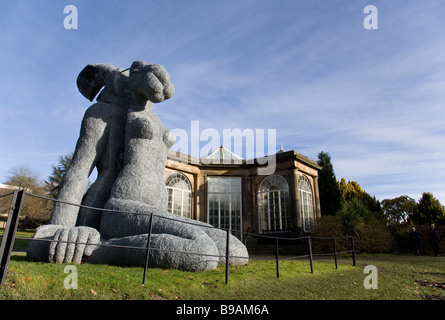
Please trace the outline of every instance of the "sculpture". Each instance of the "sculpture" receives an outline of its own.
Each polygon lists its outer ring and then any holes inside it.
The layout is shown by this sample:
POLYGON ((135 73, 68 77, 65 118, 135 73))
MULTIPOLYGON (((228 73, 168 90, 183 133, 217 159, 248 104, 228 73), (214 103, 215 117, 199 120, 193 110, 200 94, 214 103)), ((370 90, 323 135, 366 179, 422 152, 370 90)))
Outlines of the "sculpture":
MULTIPOLYGON (((162 66, 141 61, 134 61, 128 72, 106 64, 87 65, 79 75, 77 83, 80 92, 91 101, 104 86, 96 102, 85 113, 72 163, 61 184, 57 202, 50 217, 49 224, 38 228, 33 237, 42 239, 59 240, 63 242, 51 242, 31 241, 27 249, 28 257, 34 260, 79 263, 83 261, 121 265, 143 265, 145 258, 145 250, 100 246, 96 244, 146 247, 151 214, 153 213, 151 246, 149 261, 151 266, 189 270, 210 270, 225 261, 226 232, 204 223, 166 213, 167 193, 164 178, 164 170, 168 151, 175 141, 174 133, 164 127, 160 119, 151 110, 153 103, 158 103, 170 98, 174 92, 174 87, 167 72, 162 66), (89 176, 95 166, 98 172, 97 179, 85 194, 89 176), (104 208, 109 211, 102 212, 93 210, 89 207, 104 208), (88 244, 68 244, 62 241, 75 241, 88 244), (84 205, 80 209, 64 202, 84 205)), ((230 264, 246 264, 248 257, 246 247, 234 236, 230 236, 230 264)))

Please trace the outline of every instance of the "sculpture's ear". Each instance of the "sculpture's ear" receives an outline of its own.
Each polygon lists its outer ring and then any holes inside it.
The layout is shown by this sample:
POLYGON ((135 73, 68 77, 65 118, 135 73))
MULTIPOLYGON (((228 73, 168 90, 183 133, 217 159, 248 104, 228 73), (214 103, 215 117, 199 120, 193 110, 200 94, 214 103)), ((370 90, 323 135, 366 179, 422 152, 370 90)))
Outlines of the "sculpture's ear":
POLYGON ((118 70, 114 66, 107 64, 88 64, 79 74, 77 80, 77 85, 80 92, 83 96, 92 101, 106 83, 109 76, 114 70, 118 70))

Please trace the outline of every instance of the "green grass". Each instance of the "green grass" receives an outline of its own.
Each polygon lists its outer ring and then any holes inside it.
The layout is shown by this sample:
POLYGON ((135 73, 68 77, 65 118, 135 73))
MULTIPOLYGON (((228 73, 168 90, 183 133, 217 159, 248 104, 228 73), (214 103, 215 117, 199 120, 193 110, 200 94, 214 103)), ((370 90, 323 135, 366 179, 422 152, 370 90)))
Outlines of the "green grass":
POLYGON ((25 257, 16 253, 11 258, 10 267, 6 285, 0 289, 0 300, 55 300, 140 300, 144 299, 193 300, 329 300, 337 299, 346 300, 404 300, 445 299, 445 273, 443 269, 445 258, 428 256, 372 255, 358 255, 356 267, 352 266, 351 257, 342 257, 336 270, 332 258, 317 259, 314 263, 314 275, 310 271, 309 260, 280 261, 280 278, 276 278, 275 261, 250 260, 247 265, 239 267, 231 267, 229 271, 229 283, 225 285, 225 269, 223 265, 214 271, 202 272, 187 272, 175 270, 148 269, 146 286, 142 286, 143 269, 101 265, 83 264, 77 266, 78 289, 65 289, 64 282, 69 273, 63 273, 67 264, 36 263, 27 261, 25 257), (378 289, 364 289, 364 280, 367 275, 364 271, 365 265, 375 265, 378 271, 378 289))
MULTIPOLYGON (((21 251, 25 250, 29 241, 24 239, 16 239, 14 243, 14 250, 18 250, 21 251)), ((16 237, 25 238, 31 238, 34 233, 35 230, 33 229, 28 229, 25 231, 17 230, 16 233, 16 237)), ((2 236, 4 232, 4 230, 2 227, 0 230, 0 236, 2 236)), ((2 239, 1 237, 0 240, 2 239)))

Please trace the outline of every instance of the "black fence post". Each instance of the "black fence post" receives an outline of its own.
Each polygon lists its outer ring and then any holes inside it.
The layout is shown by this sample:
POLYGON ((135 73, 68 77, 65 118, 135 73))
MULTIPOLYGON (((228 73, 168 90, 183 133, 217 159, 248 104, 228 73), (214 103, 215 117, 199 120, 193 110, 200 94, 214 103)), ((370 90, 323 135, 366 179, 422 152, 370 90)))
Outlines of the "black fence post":
POLYGON ((145 285, 147 271, 148 267, 149 255, 150 249, 151 237, 153 221, 153 213, 151 213, 149 223, 150 224, 149 229, 147 241, 146 254, 145 262, 143 279, 143 283, 141 284, 145 285))
POLYGON ((1 281, 0 286, 3 286, 6 279, 10 257, 13 247, 20 216, 21 211, 24 198, 24 190, 16 190, 13 195, 5 228, 1 244, 0 251, 1 262, 0 263, 0 273, 1 281))
POLYGON ((335 264, 335 268, 338 269, 337 260, 336 243, 336 239, 337 238, 333 237, 334 254, 335 264))
POLYGON ((309 254, 310 263, 311 271, 312 275, 314 273, 313 264, 312 246, 311 238, 312 237, 308 236, 308 240, 309 254))
POLYGON ((228 284, 229 280, 229 254, 230 236, 231 233, 230 226, 227 230, 226 247, 226 262, 225 279, 225 283, 228 284))
POLYGON ((354 239, 352 235, 351 238, 352 253, 353 265, 354 266, 356 266, 356 262, 355 249, 354 239))
POLYGON ((278 241, 278 237, 276 237, 275 248, 276 265, 276 275, 278 279, 279 277, 279 252, 278 241))

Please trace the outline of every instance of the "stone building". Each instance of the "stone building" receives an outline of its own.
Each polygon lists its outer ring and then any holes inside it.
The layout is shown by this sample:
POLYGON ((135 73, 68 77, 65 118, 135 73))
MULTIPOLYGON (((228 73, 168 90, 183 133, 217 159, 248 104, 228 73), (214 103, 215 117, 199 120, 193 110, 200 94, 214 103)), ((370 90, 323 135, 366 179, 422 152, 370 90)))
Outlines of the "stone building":
POLYGON ((168 212, 208 223, 217 227, 224 228, 230 227, 233 233, 243 240, 247 235, 239 232, 284 236, 289 235, 300 235, 311 232, 311 228, 315 219, 320 217, 320 204, 318 188, 318 172, 321 168, 316 162, 295 151, 286 151, 280 150, 275 156, 275 169, 273 173, 268 175, 259 175, 260 162, 265 164, 257 159, 247 161, 238 156, 221 146, 205 159, 198 159, 182 153, 170 151, 168 157, 165 170, 165 179, 169 195, 168 202, 168 212))

